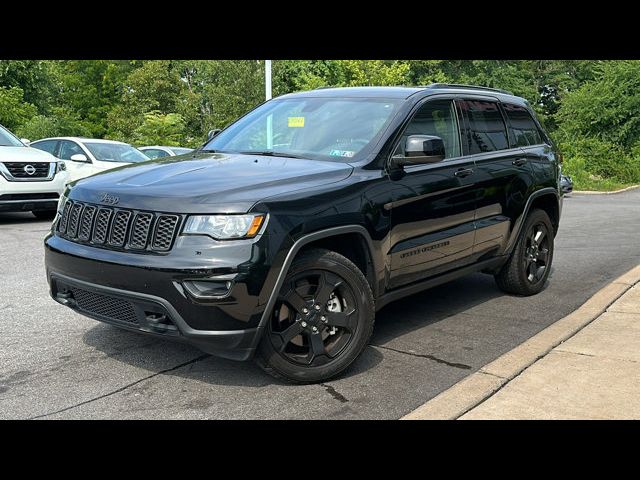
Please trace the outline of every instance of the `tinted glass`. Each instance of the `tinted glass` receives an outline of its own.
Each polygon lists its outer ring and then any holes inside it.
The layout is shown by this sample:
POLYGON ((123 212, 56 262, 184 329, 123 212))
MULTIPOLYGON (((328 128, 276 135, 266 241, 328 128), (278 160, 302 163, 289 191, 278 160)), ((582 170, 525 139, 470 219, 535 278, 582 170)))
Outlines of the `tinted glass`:
POLYGON ((225 152, 256 153, 265 151, 276 155, 349 162, 373 145, 392 116, 400 100, 380 98, 343 98, 319 97, 307 98, 301 97, 267 102, 227 128, 206 144, 204 149, 225 152))
POLYGON ((457 157, 461 155, 460 144, 454 105, 451 100, 438 100, 425 103, 418 111, 407 126, 402 136, 397 150, 394 154, 404 154, 404 148, 407 137, 411 135, 433 135, 441 138, 445 146, 445 158, 457 157))
POLYGON ((510 129, 512 146, 524 147, 531 145, 538 145, 543 143, 541 135, 533 119, 528 111, 525 107, 511 104, 503 104, 506 115, 510 125, 510 129))
POLYGON ((122 144, 95 142, 83 142, 85 146, 97 160, 102 161, 114 162, 133 163, 143 162, 150 159, 145 154, 130 145, 122 144))
POLYGON ((65 160, 70 160, 72 155, 78 154, 82 154, 86 156, 84 152, 80 146, 74 142, 68 141, 62 141, 60 146, 58 158, 65 160))
POLYGON ((505 149, 509 148, 506 129, 502 115, 496 102, 477 100, 465 100, 460 102, 460 107, 469 122, 462 130, 463 142, 466 154, 474 154, 505 149))
POLYGON ((0 146, 17 146, 24 147, 24 144, 16 137, 7 130, 0 126, 0 146))
POLYGON ((146 149, 141 151, 150 158, 153 159, 170 156, 169 153, 166 152, 162 150, 156 149, 146 149))
POLYGON ((42 141, 35 143, 31 143, 31 145, 30 146, 49 153, 54 154, 55 148, 58 142, 59 141, 53 140, 44 140, 46 141, 42 141))

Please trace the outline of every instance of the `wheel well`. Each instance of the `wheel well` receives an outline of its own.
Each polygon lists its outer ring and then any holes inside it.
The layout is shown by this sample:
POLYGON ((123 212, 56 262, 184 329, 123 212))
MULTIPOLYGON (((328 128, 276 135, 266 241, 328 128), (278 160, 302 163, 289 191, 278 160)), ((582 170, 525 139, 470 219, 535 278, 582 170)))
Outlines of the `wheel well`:
POLYGON ((559 208, 558 201, 555 195, 551 194, 546 194, 534 199, 531 205, 530 210, 537 208, 544 210, 549 216, 551 220, 554 230, 554 234, 558 233, 559 221, 559 208))
POLYGON ((357 233, 347 233, 324 238, 309 243, 303 246, 297 255, 310 249, 321 248, 333 251, 347 258, 359 268, 366 278, 375 297, 376 293, 374 267, 367 242, 363 236, 357 233))

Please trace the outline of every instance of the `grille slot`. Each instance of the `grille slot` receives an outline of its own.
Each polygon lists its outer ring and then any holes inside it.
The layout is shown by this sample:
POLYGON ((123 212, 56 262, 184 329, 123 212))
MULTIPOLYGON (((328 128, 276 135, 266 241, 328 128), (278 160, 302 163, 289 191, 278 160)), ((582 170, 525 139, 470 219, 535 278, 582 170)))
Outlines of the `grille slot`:
POLYGON ((80 224, 78 235, 78 239, 85 241, 87 241, 90 239, 94 216, 96 211, 96 207, 90 205, 86 205, 84 209, 81 219, 80 224))
POLYGON ((166 251, 170 249, 173 241, 174 235, 178 225, 179 217, 174 215, 160 215, 157 221, 152 244, 152 249, 160 251, 166 251))
POLYGON ((46 162, 3 162, 10 174, 15 178, 45 178, 49 176, 50 163, 46 162), (26 172, 25 169, 29 165, 34 168, 34 173, 31 175, 26 172))
POLYGON ((177 235, 182 216, 99 206, 68 200, 65 204, 61 217, 57 225, 57 234, 76 243, 84 243, 107 249, 120 250, 126 250, 138 253, 167 253, 171 248, 177 235))
POLYGON ((63 213, 59 221, 58 226, 58 231, 61 233, 65 233, 67 229, 68 222, 70 209, 71 205, 71 202, 66 202, 65 207, 64 205, 63 213))
POLYGON ((83 208, 83 205, 79 203, 74 203, 71 209, 69 216, 69 222, 67 228, 67 235, 71 238, 75 238, 77 235, 79 221, 81 212, 83 208))
POLYGON ((105 317, 108 319, 138 325, 138 319, 133 304, 129 301, 115 297, 108 296, 75 287, 71 287, 70 289, 79 309, 87 313, 105 317))
POLYGON ((93 243, 102 244, 105 242, 112 213, 112 209, 102 208, 98 209, 97 217, 95 222, 93 235, 92 239, 93 243))
POLYGON ((153 215, 149 213, 138 213, 135 217, 132 226, 129 242, 129 247, 137 249, 144 249, 147 245, 150 230, 153 220, 153 215))
POLYGON ((116 246, 120 247, 124 245, 125 240, 128 226, 131 215, 131 212, 123 210, 118 210, 115 214, 110 231, 109 240, 109 245, 116 246))

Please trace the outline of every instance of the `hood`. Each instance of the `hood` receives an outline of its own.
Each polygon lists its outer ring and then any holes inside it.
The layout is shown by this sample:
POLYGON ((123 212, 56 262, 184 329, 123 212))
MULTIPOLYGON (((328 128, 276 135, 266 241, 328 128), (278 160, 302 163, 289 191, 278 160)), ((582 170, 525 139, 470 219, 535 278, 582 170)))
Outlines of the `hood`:
POLYGON ((106 193, 117 198, 117 207, 178 213, 245 213, 259 200, 277 195, 315 187, 343 180, 351 174, 353 167, 346 163, 254 155, 198 153, 175 157, 170 157, 119 167, 72 183, 71 198, 92 203, 101 203, 101 197, 106 193))
POLYGON ((0 146, 0 162, 55 162, 57 159, 50 154, 41 150, 32 147, 10 146, 0 146))

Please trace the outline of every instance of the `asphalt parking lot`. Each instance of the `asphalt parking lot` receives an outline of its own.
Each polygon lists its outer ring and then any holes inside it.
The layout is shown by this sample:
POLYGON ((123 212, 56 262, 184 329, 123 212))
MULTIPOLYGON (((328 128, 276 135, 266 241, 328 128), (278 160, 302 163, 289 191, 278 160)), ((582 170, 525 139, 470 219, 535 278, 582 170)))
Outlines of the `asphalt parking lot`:
POLYGON ((278 382, 250 363, 239 363, 208 356, 191 347, 151 338, 84 318, 50 299, 44 274, 42 239, 48 229, 48 222, 38 221, 29 214, 0 214, 0 418, 78 418, 289 419, 398 418, 577 308, 597 290, 640 262, 640 189, 614 195, 574 195, 566 198, 551 278, 547 287, 539 296, 520 298, 501 294, 490 276, 477 274, 396 302, 379 312, 372 342, 355 365, 339 378, 322 385, 298 386, 278 382))

